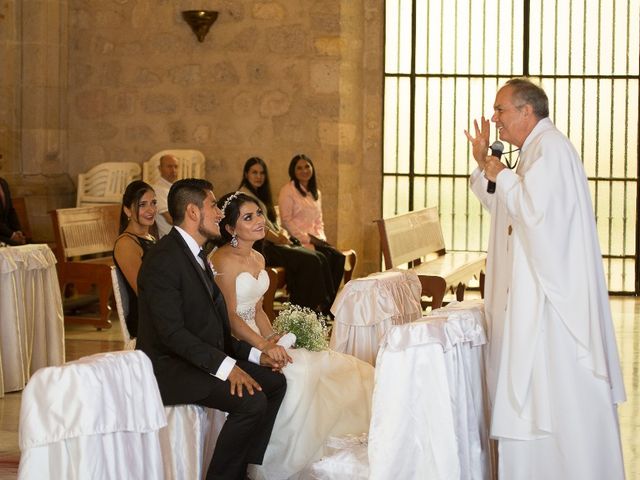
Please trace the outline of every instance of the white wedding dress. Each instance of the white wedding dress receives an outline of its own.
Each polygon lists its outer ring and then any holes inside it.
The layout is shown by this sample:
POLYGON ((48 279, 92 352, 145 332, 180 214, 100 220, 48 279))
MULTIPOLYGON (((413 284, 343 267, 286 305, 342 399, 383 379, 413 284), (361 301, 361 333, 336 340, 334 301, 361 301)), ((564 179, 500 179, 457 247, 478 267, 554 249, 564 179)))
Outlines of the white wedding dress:
MULTIPOLYGON (((323 447, 329 436, 368 433, 374 380, 374 370, 372 366, 354 357, 329 350, 314 352, 303 349, 289 349, 288 353, 294 361, 282 369, 287 381, 287 391, 277 416, 271 437, 262 466, 250 466, 249 475, 253 480, 269 480, 302 479, 301 472, 323 455, 323 447)), ((255 321, 256 305, 268 288, 269 280, 267 272, 262 270, 257 278, 244 271, 236 277, 237 313, 251 328, 258 331, 255 321)))

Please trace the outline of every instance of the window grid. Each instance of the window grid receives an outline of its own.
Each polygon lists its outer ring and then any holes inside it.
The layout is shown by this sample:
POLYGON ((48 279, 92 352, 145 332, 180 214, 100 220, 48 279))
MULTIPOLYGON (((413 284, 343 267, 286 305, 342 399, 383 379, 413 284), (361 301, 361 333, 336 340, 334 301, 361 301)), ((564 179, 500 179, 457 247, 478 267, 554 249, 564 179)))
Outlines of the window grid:
POLYGON ((462 129, 471 127, 465 122, 484 110, 500 85, 513 76, 531 76, 540 81, 550 97, 550 116, 559 128, 569 136, 583 158, 592 194, 607 278, 611 292, 639 293, 637 213, 640 207, 638 196, 638 109, 633 108, 638 102, 638 28, 630 19, 638 18, 639 0, 624 2, 617 0, 608 8, 593 0, 556 1, 552 0, 492 0, 446 3, 442 0, 386 0, 387 9, 397 16, 394 49, 385 48, 385 96, 394 94, 396 110, 385 100, 385 145, 390 141, 396 148, 384 151, 383 174, 383 214, 387 216, 437 204, 447 244, 454 250, 481 250, 485 248, 490 221, 468 189, 467 178, 474 165, 462 129), (585 14, 597 10, 596 24, 585 14), (391 123, 397 127, 391 133, 386 129, 391 123), (402 113, 399 105, 409 105, 402 113), (426 58, 416 58, 420 51, 426 58), (479 15, 483 20, 478 28, 479 15), (411 59, 406 58, 408 48, 411 59))

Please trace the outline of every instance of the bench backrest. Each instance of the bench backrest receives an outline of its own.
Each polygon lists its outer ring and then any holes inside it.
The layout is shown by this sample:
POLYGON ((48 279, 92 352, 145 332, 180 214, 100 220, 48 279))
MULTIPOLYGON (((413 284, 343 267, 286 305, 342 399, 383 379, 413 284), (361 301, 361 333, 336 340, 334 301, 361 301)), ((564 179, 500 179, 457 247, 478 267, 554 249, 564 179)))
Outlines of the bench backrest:
POLYGON ((117 238, 119 229, 120 205, 105 205, 101 206, 58 209, 51 212, 59 260, 65 261, 73 257, 80 257, 86 255, 99 255, 106 256, 111 254, 116 237, 117 238))
POLYGON ((143 180, 151 185, 157 182, 160 178, 160 173, 158 168, 160 163, 160 158, 165 155, 172 155, 176 157, 178 161, 178 179, 189 178, 204 178, 205 172, 205 158, 203 153, 197 150, 181 149, 175 149, 173 150, 163 150, 153 155, 149 161, 143 163, 143 180))
POLYGON ((105 162, 94 167, 86 173, 82 173, 78 175, 78 183, 76 207, 105 204, 120 204, 122 200, 122 196, 128 184, 132 181, 140 178, 141 169, 139 164, 131 162, 105 162))
POLYGON ((436 207, 432 207, 403 214, 385 219, 377 220, 385 263, 387 269, 422 259, 431 255, 442 255, 446 252, 437 209, 436 207))

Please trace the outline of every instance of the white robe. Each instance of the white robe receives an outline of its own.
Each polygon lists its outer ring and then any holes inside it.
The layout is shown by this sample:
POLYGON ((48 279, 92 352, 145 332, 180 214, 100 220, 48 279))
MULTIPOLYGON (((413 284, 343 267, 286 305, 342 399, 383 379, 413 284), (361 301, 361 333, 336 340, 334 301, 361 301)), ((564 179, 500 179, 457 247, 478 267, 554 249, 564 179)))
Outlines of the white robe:
POLYGON ((495 195, 485 193, 487 182, 478 168, 470 177, 471 188, 492 216, 485 287, 485 308, 490 342, 488 350, 487 378, 492 407, 491 435, 500 441, 500 477, 508 479, 616 479, 624 477, 616 407, 625 397, 603 271, 601 256, 587 181, 579 156, 567 138, 547 118, 539 121, 522 146, 517 172, 505 169, 498 175, 495 195))

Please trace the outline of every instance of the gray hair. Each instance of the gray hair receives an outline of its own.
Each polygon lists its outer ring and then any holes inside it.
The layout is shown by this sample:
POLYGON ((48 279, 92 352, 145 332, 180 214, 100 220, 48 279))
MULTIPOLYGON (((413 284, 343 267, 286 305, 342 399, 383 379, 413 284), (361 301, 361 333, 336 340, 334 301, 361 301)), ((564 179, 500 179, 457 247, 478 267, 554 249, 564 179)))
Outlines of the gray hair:
POLYGON ((548 98, 544 90, 527 78, 513 78, 506 82, 505 86, 511 87, 513 92, 513 96, 519 106, 526 104, 531 105, 535 114, 540 119, 549 117, 548 98))

